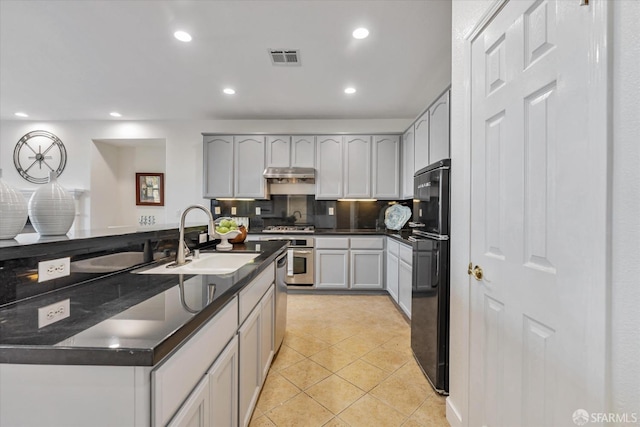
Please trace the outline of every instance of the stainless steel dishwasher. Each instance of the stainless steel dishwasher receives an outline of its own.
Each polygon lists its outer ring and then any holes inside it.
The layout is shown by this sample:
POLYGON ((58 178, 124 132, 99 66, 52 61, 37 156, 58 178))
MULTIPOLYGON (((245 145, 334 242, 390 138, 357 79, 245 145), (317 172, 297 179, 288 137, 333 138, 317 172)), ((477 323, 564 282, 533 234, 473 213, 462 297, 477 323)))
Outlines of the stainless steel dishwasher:
POLYGON ((285 281, 287 273, 287 253, 286 251, 276 259, 275 288, 275 345, 274 352, 278 351, 283 341, 286 327, 287 305, 287 285, 285 281))

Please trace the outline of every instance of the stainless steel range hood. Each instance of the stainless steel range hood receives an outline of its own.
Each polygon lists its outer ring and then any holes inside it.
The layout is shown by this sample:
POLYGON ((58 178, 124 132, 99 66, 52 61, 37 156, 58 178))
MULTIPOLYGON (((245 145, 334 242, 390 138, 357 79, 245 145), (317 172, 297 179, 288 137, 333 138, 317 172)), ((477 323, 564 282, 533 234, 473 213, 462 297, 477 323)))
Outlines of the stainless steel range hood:
POLYGON ((264 178, 267 179, 270 194, 301 195, 311 195, 315 194, 315 168, 307 168, 295 167, 291 168, 273 167, 268 167, 263 174, 264 178))
POLYGON ((267 179, 277 180, 296 179, 304 180, 315 179, 315 169, 313 168, 291 167, 287 168, 277 167, 269 167, 264 170, 263 176, 267 179))

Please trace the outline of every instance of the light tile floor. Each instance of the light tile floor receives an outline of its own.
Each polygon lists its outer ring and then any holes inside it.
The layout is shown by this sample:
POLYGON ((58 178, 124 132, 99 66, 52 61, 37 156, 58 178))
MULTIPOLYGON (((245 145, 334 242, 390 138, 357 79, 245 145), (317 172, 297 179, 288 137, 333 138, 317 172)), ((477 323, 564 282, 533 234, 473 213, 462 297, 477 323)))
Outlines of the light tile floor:
POLYGON ((413 358, 410 347, 410 326, 388 296, 366 295, 312 295, 288 294, 287 328, 284 342, 270 370, 249 426, 305 426, 367 426, 449 426, 445 418, 445 399, 433 390, 413 358))

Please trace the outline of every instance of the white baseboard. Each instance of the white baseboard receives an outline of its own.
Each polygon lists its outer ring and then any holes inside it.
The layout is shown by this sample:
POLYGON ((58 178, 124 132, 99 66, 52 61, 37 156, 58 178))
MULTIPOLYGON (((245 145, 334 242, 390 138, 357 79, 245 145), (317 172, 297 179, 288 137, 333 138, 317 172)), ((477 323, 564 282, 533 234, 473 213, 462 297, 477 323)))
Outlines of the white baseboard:
POLYGON ((450 396, 446 400, 446 417, 451 427, 463 427, 462 417, 460 413, 453 403, 450 396))

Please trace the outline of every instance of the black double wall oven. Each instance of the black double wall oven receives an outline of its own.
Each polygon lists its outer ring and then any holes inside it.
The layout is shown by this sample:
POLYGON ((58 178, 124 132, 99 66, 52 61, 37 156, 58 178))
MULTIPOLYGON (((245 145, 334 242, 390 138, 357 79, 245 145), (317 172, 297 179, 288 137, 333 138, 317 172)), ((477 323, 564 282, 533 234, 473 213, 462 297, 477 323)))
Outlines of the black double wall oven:
POLYGON ((411 346, 415 357, 421 368, 436 391, 443 394, 448 394, 449 382, 449 261, 450 254, 449 241, 450 199, 450 173, 451 163, 449 159, 445 159, 420 170, 414 176, 414 196, 413 217, 410 226, 412 230, 413 264, 411 321, 411 346))

